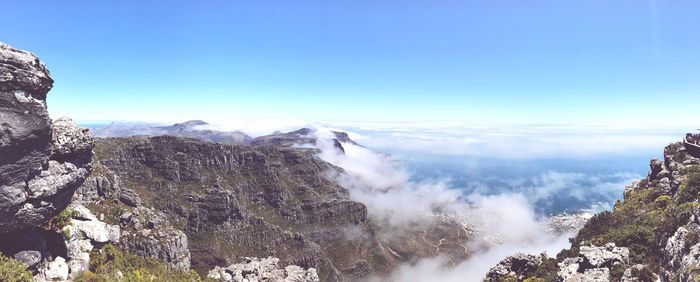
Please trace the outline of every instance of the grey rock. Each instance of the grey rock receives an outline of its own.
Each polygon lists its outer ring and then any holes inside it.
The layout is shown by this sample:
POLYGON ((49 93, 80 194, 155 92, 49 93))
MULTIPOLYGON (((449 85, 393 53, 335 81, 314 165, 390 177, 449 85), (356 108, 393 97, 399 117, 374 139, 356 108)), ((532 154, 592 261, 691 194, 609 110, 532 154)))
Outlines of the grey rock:
POLYGON ((581 246, 579 253, 584 260, 584 262, 590 264, 595 268, 606 267, 610 267, 614 265, 622 263, 623 264, 628 263, 629 259, 629 249, 624 247, 618 247, 613 243, 609 243, 601 247, 591 246, 581 246))
POLYGON ((278 266, 279 258, 270 257, 262 259, 250 257, 245 257, 241 263, 233 264, 227 267, 216 267, 208 273, 208 278, 220 281, 228 282, 233 281, 239 282, 246 281, 259 281, 282 282, 307 282, 320 281, 316 271, 314 268, 305 269, 295 265, 291 265, 281 268, 278 266))
POLYGON ((699 271, 700 263, 700 243, 691 246, 689 250, 686 255, 684 255, 681 261, 677 271, 680 275, 679 280, 682 281, 697 281, 698 278, 700 278, 700 269, 699 271))
POLYGON ((69 267, 66 261, 63 257, 57 257, 51 262, 46 263, 44 267, 40 271, 38 275, 34 277, 36 282, 49 281, 64 281, 68 279, 69 275, 69 267))
POLYGON ((168 222, 165 215, 160 212, 143 207, 139 207, 129 212, 123 213, 120 217, 120 224, 126 232, 124 232, 119 245, 122 248, 133 254, 143 257, 158 259, 165 262, 174 269, 181 271, 189 271, 191 264, 191 257, 188 245, 188 237, 184 232, 173 227, 168 222), (150 229, 142 229, 144 227, 150 229))
POLYGON ((625 264, 629 262, 629 249, 622 247, 618 247, 613 243, 609 243, 601 247, 593 246, 580 246, 579 254, 577 257, 567 258, 557 264, 559 265, 558 277, 559 281, 567 282, 592 281, 610 281, 610 268, 615 265, 620 264, 625 264))
POLYGON ((78 128, 67 119, 59 119, 52 125, 46 106, 46 95, 52 86, 53 81, 46 67, 35 55, 0 43, 0 234, 45 224, 51 218, 67 206, 74 191, 81 185, 91 168, 89 164, 91 156, 92 140, 88 132, 78 128))
POLYGON ((638 264, 626 269, 623 274, 623 276, 620 281, 623 282, 661 282, 660 276, 652 272, 647 266, 641 264, 638 264))
POLYGON ((126 189, 121 189, 119 199, 121 202, 129 206, 135 207, 141 205, 141 199, 137 193, 133 190, 124 188, 126 189))
POLYGON ((682 226, 678 228, 674 234, 668 239, 666 244, 663 250, 664 258, 666 262, 666 267, 670 269, 677 269, 680 265, 681 261, 688 250, 686 248, 686 242, 687 238, 690 233, 689 227, 692 230, 697 230, 697 224, 692 226, 682 226))
POLYGON ((86 204, 101 199, 109 199, 118 197, 121 193, 121 183, 119 177, 112 171, 103 165, 98 161, 94 161, 94 168, 92 172, 80 187, 75 192, 72 202, 78 204, 86 204))
POLYGON ((530 274, 533 273, 542 262, 541 258, 537 256, 520 253, 517 253, 506 258, 497 265, 489 270, 486 276, 486 281, 503 281, 507 277, 514 277, 521 280, 530 274))
POLYGON ((610 269, 608 268, 595 268, 593 269, 589 269, 585 270, 583 274, 581 276, 581 280, 578 281, 587 282, 606 282, 610 281, 610 269))
POLYGON ((42 260, 42 256, 40 252, 38 251, 21 251, 13 256, 13 258, 21 262, 27 266, 28 268, 32 268, 38 264, 42 260))
POLYGON ((92 149, 94 146, 94 140, 88 129, 80 128, 69 118, 62 117, 53 121, 53 128, 51 152, 51 159, 57 160, 61 162, 69 161, 78 165, 83 165, 88 163, 91 161, 92 153, 92 149))
POLYGON ((652 159, 650 162, 649 167, 650 165, 650 170, 648 174, 648 179, 651 180, 660 179, 659 174, 663 169, 664 171, 664 162, 660 160, 656 159, 652 159))
POLYGON ((120 227, 116 225, 110 225, 103 222, 93 215, 92 212, 83 206, 78 205, 73 207, 74 212, 78 215, 71 220, 71 224, 65 227, 70 234, 80 234, 79 238, 84 238, 96 243, 118 243, 120 236, 120 227))

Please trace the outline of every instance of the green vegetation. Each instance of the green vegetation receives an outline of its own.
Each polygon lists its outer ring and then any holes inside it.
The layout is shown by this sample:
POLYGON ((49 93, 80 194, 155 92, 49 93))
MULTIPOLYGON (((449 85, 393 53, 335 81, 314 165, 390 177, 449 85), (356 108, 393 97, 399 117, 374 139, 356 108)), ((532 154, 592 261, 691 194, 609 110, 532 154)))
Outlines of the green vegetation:
POLYGON ((525 279, 523 282, 527 281, 528 282, 544 282, 557 281, 557 275, 558 269, 557 260, 554 258, 547 258, 543 256, 542 258, 542 262, 534 273, 525 279))
POLYGON ((74 211, 70 209, 65 209, 51 219, 49 223, 49 227, 52 229, 56 230, 60 230, 64 227, 70 224, 70 221, 72 217, 77 216, 75 211, 74 211))
POLYGON ((154 259, 143 258, 123 252, 118 248, 112 245, 107 244, 101 250, 92 250, 89 270, 79 275, 75 280, 77 282, 106 282, 110 281, 137 282, 147 281, 152 282, 179 282, 204 281, 196 272, 192 271, 184 273, 178 272, 172 269, 162 262, 154 259))
MULTIPOLYGON (((635 274, 644 279, 651 277, 652 273, 650 269, 657 269, 662 262, 663 256, 657 242, 665 242, 681 226, 685 225, 699 206, 698 199, 700 195, 700 166, 687 166, 682 173, 686 176, 686 180, 679 188, 675 195, 671 196, 663 194, 655 187, 659 181, 641 181, 639 189, 631 191, 625 195, 625 200, 617 202, 613 211, 608 211, 597 214, 584 225, 575 238, 571 239, 572 247, 559 253, 556 259, 545 260, 535 273, 530 276, 527 281, 556 281, 556 261, 577 255, 580 244, 593 244, 599 246, 612 241, 619 246, 629 247, 630 253, 630 265, 617 265, 611 269, 611 276, 614 282, 621 277, 625 269, 635 264, 645 264, 650 267, 640 270, 634 270, 635 274)), ((686 247, 690 247, 700 241, 700 236, 694 233, 686 243, 686 247)), ((682 159, 679 154, 678 159, 682 159)))
POLYGON ((31 272, 29 272, 24 264, 18 261, 11 258, 6 257, 0 254, 0 281, 9 282, 29 282, 33 281, 33 278, 31 272))

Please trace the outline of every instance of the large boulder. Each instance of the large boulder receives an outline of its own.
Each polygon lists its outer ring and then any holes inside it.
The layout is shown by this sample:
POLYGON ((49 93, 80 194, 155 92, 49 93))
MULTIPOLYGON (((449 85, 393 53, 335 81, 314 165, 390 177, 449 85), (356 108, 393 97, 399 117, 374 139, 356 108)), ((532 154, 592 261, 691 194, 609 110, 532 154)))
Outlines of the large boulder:
POLYGON ((487 273, 485 281, 503 281, 509 278, 517 278, 518 280, 522 280, 530 274, 535 272, 542 261, 541 257, 521 253, 517 253, 508 257, 492 268, 487 273))
POLYGON ((34 54, 13 48, 0 42, 0 234, 44 224, 67 206, 75 190, 81 185, 91 168, 89 164, 92 154, 93 140, 87 130, 81 129, 68 119, 55 120, 53 127, 46 108, 46 95, 52 86, 53 81, 46 67, 34 54))
POLYGON ((559 264, 558 277, 559 281, 568 282, 601 281, 610 281, 610 269, 614 266, 620 264, 627 264, 629 261, 629 249, 624 247, 618 247, 612 242, 600 247, 596 246, 580 246, 578 256, 564 259, 559 264))

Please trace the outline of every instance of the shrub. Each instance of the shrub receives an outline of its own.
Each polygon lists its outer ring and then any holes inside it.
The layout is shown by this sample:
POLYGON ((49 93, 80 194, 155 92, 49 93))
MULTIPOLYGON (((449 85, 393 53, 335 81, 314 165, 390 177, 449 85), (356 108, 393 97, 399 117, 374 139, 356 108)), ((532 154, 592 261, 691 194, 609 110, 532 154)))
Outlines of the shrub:
POLYGON ((532 282, 557 282, 557 275, 558 269, 557 260, 553 258, 548 258, 542 257, 542 262, 534 272, 523 281, 532 282))
POLYGON ((89 271, 80 274, 75 281, 78 282, 97 282, 120 281, 137 282, 148 281, 156 282, 160 281, 165 282, 181 282, 202 281, 198 274, 192 271, 188 272, 179 272, 172 269, 164 263, 155 259, 143 258, 133 255, 124 252, 115 246, 107 244, 101 250, 92 250, 89 271))
POLYGON ((688 173, 686 181, 679 189, 679 190, 675 196, 677 203, 684 203, 694 201, 698 198, 700 190, 700 172, 694 171, 689 173, 688 173))
POLYGON ((60 230, 64 227, 70 224, 70 221, 72 217, 76 215, 76 212, 71 209, 65 209, 55 216, 49 221, 49 227, 52 229, 56 230, 60 230))
POLYGON ((0 281, 9 282, 29 282, 33 281, 33 278, 31 272, 29 272, 24 264, 18 261, 11 258, 6 257, 0 254, 0 281))

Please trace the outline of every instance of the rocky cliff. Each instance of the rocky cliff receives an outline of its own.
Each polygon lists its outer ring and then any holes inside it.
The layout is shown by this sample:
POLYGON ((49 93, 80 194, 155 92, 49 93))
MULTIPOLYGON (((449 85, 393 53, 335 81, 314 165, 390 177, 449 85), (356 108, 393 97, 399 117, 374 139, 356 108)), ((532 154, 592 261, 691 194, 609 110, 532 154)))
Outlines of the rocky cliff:
POLYGON ((69 118, 50 119, 47 110, 46 97, 53 84, 50 74, 42 62, 33 54, 0 43, 0 253, 19 260, 35 272, 37 280, 65 279, 69 271, 65 260, 69 255, 61 235, 51 230, 59 214, 68 206, 75 191, 81 186, 92 170, 92 149, 95 143, 87 129, 78 128, 69 118))
POLYGON ((623 200, 617 202, 613 210, 597 214, 591 218, 571 241, 572 247, 559 253, 556 258, 542 258, 536 263, 529 263, 527 267, 510 267, 511 258, 507 259, 489 273, 487 280, 498 281, 509 279, 513 281, 597 281, 697 281, 700 277, 700 199, 700 159, 688 153, 682 143, 674 143, 665 147, 663 160, 654 159, 650 161, 650 169, 647 177, 626 187, 623 200))
POLYGON ((58 119, 52 123, 47 111, 46 96, 54 83, 44 64, 35 55, 0 43, 0 234, 43 225, 67 206, 75 190, 79 187, 90 172, 91 149, 93 145, 92 137, 84 129, 80 129, 68 119, 58 119))
MULTIPOLYGON (((101 164, 119 176, 120 186, 132 189, 138 194, 143 206, 152 207, 164 213, 173 226, 187 233, 192 257, 192 266, 204 274, 214 267, 234 263, 238 257, 278 257, 283 265, 291 264, 319 269, 323 280, 337 280, 344 275, 369 273, 389 267, 394 260, 381 246, 367 221, 366 208, 362 204, 349 200, 346 190, 323 176, 326 171, 338 169, 316 158, 313 150, 285 148, 270 146, 228 145, 168 136, 155 137, 112 138, 100 140, 95 149, 101 164), (351 228, 366 234, 366 238, 348 238, 347 233, 351 228), (326 243, 332 237, 332 243, 326 243)), ((107 173, 85 190, 106 191, 98 193, 123 193, 108 189, 91 187, 115 187, 107 173)), ((102 209, 110 208, 103 204, 102 209)))

